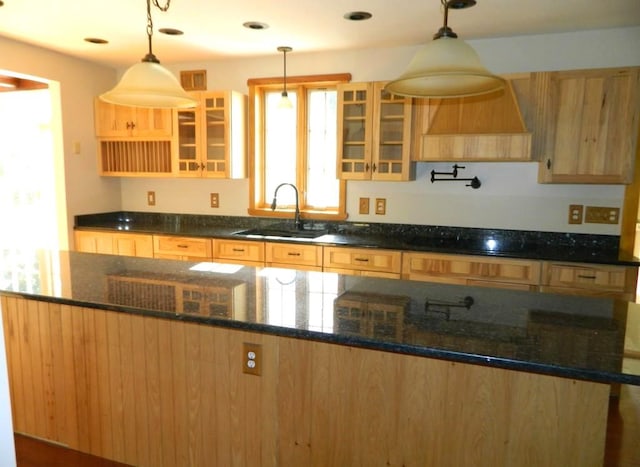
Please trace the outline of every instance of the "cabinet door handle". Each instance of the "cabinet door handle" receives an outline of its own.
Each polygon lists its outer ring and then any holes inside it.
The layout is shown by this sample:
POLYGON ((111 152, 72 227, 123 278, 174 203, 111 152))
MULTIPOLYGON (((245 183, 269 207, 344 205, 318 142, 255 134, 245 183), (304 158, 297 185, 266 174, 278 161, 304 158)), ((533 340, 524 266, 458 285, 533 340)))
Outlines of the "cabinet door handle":
POLYGON ((134 129, 136 125, 135 124, 134 122, 127 122, 126 126, 128 130, 129 129, 134 129))
POLYGON ((366 163, 365 166, 365 172, 368 172, 369 171, 369 167, 370 167, 368 163, 366 163))
POLYGON ((300 256, 300 253, 292 252, 288 252, 287 255, 290 256, 298 256, 296 257, 300 256))
POLYGON ((370 260, 367 258, 354 258, 355 261, 363 262, 367 262, 370 260))
POLYGON ((577 277, 583 279, 596 279, 596 276, 594 275, 588 275, 578 274, 577 277))
POLYGON ((547 169, 551 169, 551 160, 549 157, 546 162, 546 167, 547 169))
POLYGON ((377 169, 375 162, 372 166, 372 172, 376 172, 376 168, 377 169))

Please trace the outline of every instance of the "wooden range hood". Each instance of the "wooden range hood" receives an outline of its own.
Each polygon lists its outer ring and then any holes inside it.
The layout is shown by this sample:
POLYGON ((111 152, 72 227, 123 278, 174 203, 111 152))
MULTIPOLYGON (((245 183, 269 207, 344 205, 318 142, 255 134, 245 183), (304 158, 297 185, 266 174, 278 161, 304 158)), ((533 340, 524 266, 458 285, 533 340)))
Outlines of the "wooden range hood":
POLYGON ((522 116, 514 90, 514 84, 528 92, 528 76, 508 81, 504 90, 486 95, 458 98, 436 99, 414 99, 414 122, 413 161, 531 161, 531 146, 532 134, 527 129, 522 116))

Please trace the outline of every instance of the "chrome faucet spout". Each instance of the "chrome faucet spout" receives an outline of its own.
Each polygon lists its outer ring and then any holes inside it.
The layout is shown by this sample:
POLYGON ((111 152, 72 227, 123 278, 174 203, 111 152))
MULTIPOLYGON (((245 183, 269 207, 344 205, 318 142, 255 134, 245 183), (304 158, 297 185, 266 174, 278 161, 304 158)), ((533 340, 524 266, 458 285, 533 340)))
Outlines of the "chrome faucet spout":
POLYGON ((288 183, 282 183, 277 186, 274 192, 274 196, 271 205, 271 209, 275 211, 277 204, 277 194, 280 188, 284 186, 290 186, 295 192, 295 208, 294 225, 297 230, 302 230, 302 224, 299 207, 299 193, 297 188, 294 184, 288 183))

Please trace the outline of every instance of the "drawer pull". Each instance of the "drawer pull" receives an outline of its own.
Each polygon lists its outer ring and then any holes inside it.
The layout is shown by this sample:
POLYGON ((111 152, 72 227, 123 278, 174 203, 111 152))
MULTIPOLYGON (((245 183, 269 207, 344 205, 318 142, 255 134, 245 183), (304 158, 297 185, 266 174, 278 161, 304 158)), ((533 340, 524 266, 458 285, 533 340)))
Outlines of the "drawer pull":
POLYGON ((367 258, 354 258, 355 261, 363 262, 367 262, 370 260, 367 258))
POLYGON ((576 277, 583 279, 596 279, 596 276, 594 275, 586 275, 580 274, 576 277))
POLYGON ((188 248, 188 245, 180 244, 178 244, 177 247, 180 248, 188 248))
POLYGON ((245 250, 241 248, 233 248, 232 251, 237 252, 245 252, 245 250))
POLYGON ((290 256, 294 256, 299 257, 300 255, 300 253, 292 252, 288 252, 287 255, 290 256))

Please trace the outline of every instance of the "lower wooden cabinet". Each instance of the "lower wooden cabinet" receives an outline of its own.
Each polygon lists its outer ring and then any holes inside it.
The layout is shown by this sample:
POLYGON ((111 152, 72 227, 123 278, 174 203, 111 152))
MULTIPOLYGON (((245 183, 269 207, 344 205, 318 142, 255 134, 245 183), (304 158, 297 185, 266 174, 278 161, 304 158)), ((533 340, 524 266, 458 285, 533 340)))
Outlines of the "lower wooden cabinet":
POLYGON ((188 261, 194 261, 211 260, 212 256, 212 240, 208 238, 182 237, 176 236, 162 236, 156 235, 153 237, 154 243, 154 258, 183 260, 188 261))
POLYGON ((243 264, 260 267, 264 266, 265 252, 265 246, 264 242, 220 239, 217 238, 213 240, 213 259, 229 263, 243 264))
POLYGON ((74 234, 76 251, 92 253, 113 254, 127 256, 147 257, 151 258, 154 256, 153 251, 153 239, 152 235, 145 234, 125 233, 117 233, 101 231, 75 230, 74 234))
POLYGON ((312 245, 285 243, 265 242, 265 265, 271 267, 292 267, 298 269, 305 270, 322 271, 323 251, 323 247, 318 245, 312 245))
POLYGON ((333 272, 343 274, 390 278, 400 278, 402 255, 401 251, 386 250, 370 248, 330 247, 325 246, 323 254, 323 270, 326 272, 333 272))
POLYGON ((581 295, 609 297, 633 301, 635 297, 638 271, 636 267, 574 263, 564 263, 543 261, 540 291, 547 292, 581 295))
POLYGON ((541 264, 536 260, 526 260, 464 255, 408 252, 403 254, 402 265, 402 278, 410 280, 495 287, 519 290, 537 290, 540 278, 541 264))

